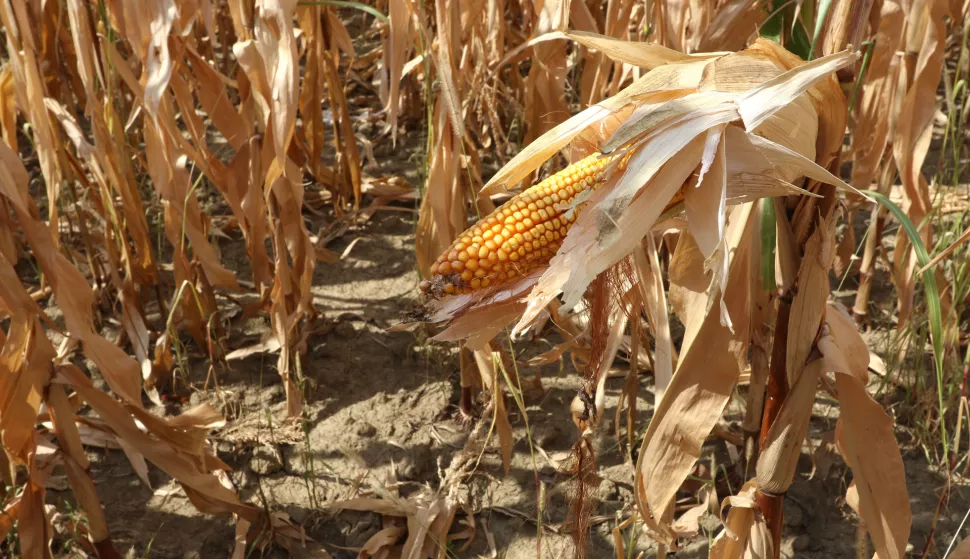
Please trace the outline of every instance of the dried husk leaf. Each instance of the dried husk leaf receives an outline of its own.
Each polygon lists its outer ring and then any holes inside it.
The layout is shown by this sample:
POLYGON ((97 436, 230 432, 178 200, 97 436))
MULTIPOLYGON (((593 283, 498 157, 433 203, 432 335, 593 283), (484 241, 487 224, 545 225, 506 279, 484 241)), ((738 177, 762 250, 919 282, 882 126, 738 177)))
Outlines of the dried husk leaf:
POLYGON ((804 248, 804 253, 796 280, 796 290, 791 305, 791 313, 788 325, 788 331, 786 359, 786 373, 789 385, 794 386, 805 365, 825 315, 825 307, 829 294, 829 274, 835 254, 834 240, 833 235, 834 217, 828 223, 820 221, 814 233, 804 248))
POLYGON ((667 301, 656 245, 652 235, 647 235, 646 250, 642 244, 634 252, 635 269, 637 274, 637 285, 640 290, 650 327, 655 340, 653 373, 655 381, 656 406, 660 403, 673 375, 673 359, 674 349, 670 329, 667 301))
POLYGON ((804 367, 786 396, 780 411, 771 426, 759 452, 756 474, 759 489, 773 495, 781 495, 787 491, 793 480, 798 460, 801 454, 802 444, 807 434, 822 364, 821 360, 815 360, 804 367))
POLYGON ((694 299, 687 310, 685 322, 688 331, 697 331, 692 338, 684 340, 679 361, 670 384, 650 423, 641 448, 636 470, 635 491, 639 511, 650 527, 670 543, 673 537, 669 527, 661 525, 658 520, 673 500, 677 490, 699 457, 703 441, 719 419, 740 373, 747 353, 748 327, 746 317, 748 295, 746 283, 741 278, 747 278, 750 225, 751 204, 747 204, 733 213, 727 232, 727 242, 731 256, 729 279, 725 298, 729 312, 735 317, 734 332, 721 324, 719 310, 715 309, 705 312, 707 305, 702 298, 694 299))

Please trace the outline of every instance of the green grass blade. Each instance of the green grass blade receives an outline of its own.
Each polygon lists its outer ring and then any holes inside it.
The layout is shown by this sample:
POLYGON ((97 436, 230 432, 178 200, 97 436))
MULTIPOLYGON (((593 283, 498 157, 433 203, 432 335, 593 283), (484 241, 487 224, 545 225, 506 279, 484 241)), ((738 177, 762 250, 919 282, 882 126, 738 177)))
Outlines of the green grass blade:
POLYGON ((851 115, 854 111, 857 100, 858 94, 861 88, 862 82, 869 66, 875 45, 875 37, 873 40, 863 42, 862 46, 866 49, 860 71, 853 88, 849 105, 849 111, 851 115))
POLYGON ((776 226, 776 215, 773 201, 769 198, 762 201, 761 230, 761 266, 762 288, 767 291, 774 291, 776 286, 775 269, 775 260, 776 238, 777 233, 776 226))
POLYGON ((769 15, 759 29, 759 35, 764 38, 771 40, 777 43, 781 44, 784 24, 784 9, 795 2, 793 0, 775 0, 771 3, 769 15))
MULTIPOLYGON (((943 463, 948 465, 948 445, 944 417, 943 384, 943 337, 942 314, 940 296, 935 274, 931 273, 925 273, 920 276, 924 286, 933 348, 937 382, 939 411, 940 415, 940 426, 943 444, 943 463)), ((931 260, 925 245, 916 227, 902 209, 882 194, 873 190, 863 191, 875 199, 884 206, 892 213, 903 228, 915 252, 921 268, 927 266, 931 260)))
POLYGON ((832 4, 832 0, 822 0, 819 5, 810 48, 807 60, 811 60, 815 58, 815 52, 818 40, 820 36, 832 4))

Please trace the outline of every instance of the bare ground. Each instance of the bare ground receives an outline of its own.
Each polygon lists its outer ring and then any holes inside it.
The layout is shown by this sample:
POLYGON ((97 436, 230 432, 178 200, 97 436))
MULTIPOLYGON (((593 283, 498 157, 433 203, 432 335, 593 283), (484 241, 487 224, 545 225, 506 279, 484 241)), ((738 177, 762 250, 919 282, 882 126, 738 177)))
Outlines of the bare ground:
MULTIPOLYGON (((399 212, 380 212, 366 225, 339 238, 329 247, 339 253, 353 245, 344 260, 319 266, 314 289, 315 303, 324 314, 321 327, 310 339, 303 370, 308 382, 305 423, 283 422, 284 398, 273 355, 263 354, 232 362, 231 370, 218 371, 219 389, 200 390, 207 376, 208 360, 194 349, 192 372, 167 412, 206 400, 220 408, 231 421, 212 436, 220 457, 235 469, 231 476, 244 499, 287 514, 336 557, 348 557, 383 526, 377 513, 327 511, 326 504, 356 495, 361 487, 380 486, 394 471, 404 497, 424 484, 436 488, 442 472, 468 436, 469 427, 455 420, 459 389, 453 346, 426 343, 421 333, 386 332, 416 301, 412 215, 399 212)), ((493 441, 463 493, 479 527, 473 544, 458 557, 489 556, 488 532, 500 557, 536 557, 538 518, 542 522, 541 556, 568 556, 569 536, 559 532, 568 508, 569 480, 551 463, 568 452, 577 434, 567 408, 581 383, 569 364, 541 368, 544 394, 527 405, 531 439, 544 453, 530 453, 523 417, 512 407, 510 414, 517 438, 509 476, 503 474, 497 446, 493 441), (537 479, 545 497, 540 514, 536 497, 537 479)), ((136 558, 226 557, 234 541, 230 519, 199 515, 174 482, 156 468, 151 470, 152 489, 140 483, 122 452, 91 449, 92 469, 116 545, 136 558)), ((852 475, 836 456, 830 467, 814 463, 810 452, 834 427, 839 411, 820 395, 809 443, 785 506, 784 557, 854 557, 858 521, 842 498, 852 475)), ((590 557, 614 557, 611 532, 617 512, 633 507, 632 468, 617 447, 615 434, 602 430, 595 440, 602 481, 590 544, 590 557)), ((944 480, 929 467, 920 449, 904 449, 914 522, 911 542, 917 557, 926 543, 944 480)), ((966 510, 970 495, 960 487, 940 516, 930 556, 942 554, 966 510)), ((258 342, 267 327, 263 319, 232 319, 228 339, 231 350, 258 342)), ((703 557, 718 525, 711 514, 701 521, 702 532, 676 557, 703 557)), ((641 373, 638 427, 642 433, 652 413, 652 376, 641 373)), ((609 380, 608 417, 612 417, 623 378, 609 380)), ((554 341, 540 340, 520 349, 527 355, 549 348, 554 341)), ((711 441, 704 463, 724 449, 724 441, 711 441)), ((49 491, 51 504, 70 499, 69 491, 49 491)), ((741 393, 728 410, 736 428, 741 393)), ((649 550, 654 546, 641 536, 635 548, 649 550)), ((223 250, 227 257, 239 248, 230 243, 223 250)), ((910 438, 900 431, 903 447, 910 438)), ((269 556, 287 556, 280 549, 269 556)))

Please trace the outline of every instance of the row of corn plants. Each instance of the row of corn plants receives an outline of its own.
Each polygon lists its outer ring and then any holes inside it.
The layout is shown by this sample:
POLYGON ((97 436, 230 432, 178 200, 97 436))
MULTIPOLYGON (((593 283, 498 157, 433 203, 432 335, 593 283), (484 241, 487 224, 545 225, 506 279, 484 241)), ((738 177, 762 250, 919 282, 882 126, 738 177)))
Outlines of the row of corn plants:
MULTIPOLYGON (((674 499, 743 375, 747 377, 745 485, 733 496, 712 556, 777 555, 784 498, 819 389, 836 395, 843 407, 835 439, 855 478, 846 499, 860 513, 880 557, 902 557, 911 516, 892 419, 866 390, 868 353, 848 315, 829 302, 829 269, 859 276, 855 319, 871 315, 870 286, 889 223, 902 223, 891 255, 899 339, 928 329, 913 325, 929 315, 933 358, 926 436, 931 456, 949 464, 947 424, 955 414, 952 376, 961 368, 959 318, 966 292, 959 265, 929 266, 928 250, 939 252, 959 238, 934 235, 936 179, 921 173, 931 145, 938 85, 944 79, 948 116, 944 152, 955 162, 947 180, 959 182, 967 109, 967 3, 956 0, 772 2, 748 0, 559 2, 378 0, 373 3, 218 0, 32 0, 0 3, 4 50, 0 78, 0 269, 5 274, 0 431, 5 498, 0 533, 17 532, 22 557, 48 557, 53 530, 44 505, 44 483, 54 467, 63 466, 86 519, 86 546, 103 558, 116 556, 82 445, 107 437, 118 441, 145 482, 148 462, 171 474, 201 511, 236 516, 241 554, 252 544, 293 543, 300 530, 238 499, 205 435, 224 420, 205 404, 172 418, 148 412, 185 361, 185 343, 204 349, 214 367, 225 355, 221 305, 230 294, 249 291, 259 297, 243 311, 265 315, 276 337, 289 417, 301 416, 302 354, 316 318, 311 292, 316 261, 328 257, 305 226, 304 213, 325 200, 340 219, 359 216, 365 188, 344 79, 350 74, 372 81, 393 142, 405 129, 425 130, 427 154, 415 242, 429 322, 445 326, 437 339, 461 341, 462 409, 470 413, 474 385, 485 386, 506 462, 512 445, 504 393, 522 404, 514 360, 494 338, 514 323, 513 335, 557 327, 581 366, 585 387, 571 407, 579 432, 575 446, 577 555, 584 554, 596 464, 590 435, 603 427, 606 373, 629 335, 633 363, 648 354, 659 396, 636 462, 636 521, 669 551, 697 528, 674 514, 674 499), (216 230, 236 233, 244 240, 250 270, 232 270, 211 239, 216 230), (361 55, 336 9, 352 10, 381 44, 361 55), (564 162, 576 162, 497 207, 491 195, 532 182, 564 162), (841 216, 871 215, 865 239, 835 229, 841 216), (38 302, 54 301, 64 318, 51 321, 38 302), (671 337, 670 310, 686 329, 679 343, 671 337), (225 203, 226 216, 202 204, 204 193, 225 203), (102 324, 116 316, 121 336, 109 340, 102 324), (841 163, 852 161, 851 177, 840 179, 841 163), (489 166, 502 166, 486 183, 489 166)), ((469 472, 468 460, 455 460, 441 491, 401 510, 417 528, 396 532, 408 556, 442 553, 459 504, 454 488, 469 472)), ((633 365, 625 390, 627 449, 633 451, 637 369, 633 365)), ((918 334, 899 353, 923 352, 918 334)), ((373 511, 373 501, 344 504, 373 511)))
MULTIPOLYGON (((580 432, 575 447, 574 537, 577 555, 583 555, 596 476, 591 435, 604 422, 605 378, 627 335, 630 364, 649 352, 658 403, 640 446, 636 469, 636 512, 626 521, 641 524, 668 552, 697 531, 695 509, 675 520, 673 504, 743 375, 748 390, 744 420, 747 483, 725 503, 724 527, 710 550, 714 557, 779 556, 783 497, 791 484, 818 390, 828 392, 842 404, 835 441, 854 478, 845 498, 861 517, 879 557, 903 557, 912 519, 893 419, 867 391, 869 352, 854 325, 870 320, 871 284, 888 220, 899 222, 890 268, 897 299, 895 337, 900 358, 924 351, 914 332, 928 332, 932 349, 922 390, 931 395, 927 439, 930 458, 950 465, 947 423, 956 414, 949 391, 963 369, 957 333, 966 290, 950 288, 962 276, 931 263, 940 179, 922 173, 930 147, 942 76, 950 109, 959 114, 966 99, 967 7, 959 2, 742 2, 652 2, 642 6, 610 1, 598 12, 585 3, 539 3, 526 40, 490 67, 496 80, 514 85, 527 74, 518 91, 526 145, 485 184, 458 174, 427 182, 426 198, 450 196, 445 203, 423 205, 417 247, 427 301, 425 321, 441 328, 436 340, 460 342, 477 360, 462 360, 463 410, 476 380, 473 364, 508 360, 495 337, 507 331, 513 338, 554 326, 566 340, 554 353, 576 352, 585 387, 570 407, 580 432), (861 283, 852 313, 829 301, 832 266, 841 276, 856 275, 861 283), (544 164, 560 160, 575 162, 492 209, 488 196, 533 181, 544 164), (463 191, 479 219, 467 230, 453 205, 463 191), (869 232, 860 242, 850 225, 859 211, 870 215, 869 232), (671 340, 669 310, 686 328, 682 341, 671 340), (574 83, 579 112, 569 115, 565 88, 574 83), (527 66, 503 80, 497 70, 518 64, 527 66), (641 331, 651 333, 653 348, 637 346, 641 331), (847 161, 853 170, 844 182, 838 175, 847 161), (851 223, 839 236, 836 226, 844 217, 851 223), (426 249, 433 233, 436 251, 426 249)), ((464 86, 439 65, 438 77, 446 87, 436 99, 454 116, 478 102, 483 88, 464 86)), ((956 187, 966 137, 958 115, 950 115, 946 132, 956 187)), ((490 412, 504 414, 504 391, 485 371, 477 382, 492 391, 490 412)), ((626 383, 614 424, 618 426, 623 406, 635 409, 636 381, 626 383)), ((472 36, 482 20, 468 17, 462 37, 472 36)), ((502 450, 512 447, 509 432, 498 430, 502 450)), ((633 447, 633 414, 628 414, 628 447, 633 447)), ((515 380, 506 389, 517 399, 515 380)))

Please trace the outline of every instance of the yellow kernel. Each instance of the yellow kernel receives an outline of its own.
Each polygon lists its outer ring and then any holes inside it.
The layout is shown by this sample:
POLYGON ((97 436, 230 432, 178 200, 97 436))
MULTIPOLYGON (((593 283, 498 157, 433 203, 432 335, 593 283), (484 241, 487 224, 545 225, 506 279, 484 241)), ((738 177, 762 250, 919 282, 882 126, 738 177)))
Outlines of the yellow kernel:
POLYGON ((458 253, 457 258, 458 261, 463 262, 467 261, 469 258, 468 252, 464 250, 462 250, 462 251, 458 253))
POLYGON ((496 234, 493 238, 492 240, 496 245, 501 246, 504 242, 507 239, 500 234, 496 234))
POLYGON ((436 263, 431 265, 430 270, 431 275, 435 275, 439 274, 439 265, 440 264, 436 263))
POLYGON ((481 287, 487 287, 489 286, 491 282, 489 278, 483 278, 481 281, 481 287))
POLYGON ((486 276, 486 271, 481 269, 480 269, 474 273, 475 278, 481 278, 486 276))
POLYGON ((474 272, 479 269, 478 260, 474 259, 469 259, 465 264, 466 269, 472 271, 470 272, 474 272))
POLYGON ((461 273, 464 270, 465 266, 463 262, 459 261, 455 261, 451 263, 451 267, 453 271, 457 273, 461 273))
POLYGON ((484 246, 482 246, 478 251, 477 257, 480 259, 483 259, 487 257, 488 252, 488 248, 484 246))
POLYGON ((478 278, 474 278, 470 283, 471 289, 473 290, 481 288, 482 280, 478 278))
POLYGON ((510 261, 514 262, 519 260, 520 259, 520 255, 518 251, 514 251, 516 252, 511 252, 508 256, 510 261))
POLYGON ((447 274, 451 272, 451 266, 450 262, 442 262, 438 268, 438 273, 443 274, 447 274))
POLYGON ((526 227, 522 222, 519 222, 515 223, 515 228, 517 232, 522 233, 526 231, 526 227))
POLYGON ((455 287, 452 283, 448 283, 444 285, 443 289, 445 293, 451 294, 455 292, 455 287))
POLYGON ((467 269, 466 270, 462 272, 460 278, 461 276, 462 281, 467 283, 468 282, 473 278, 473 272, 467 269))

